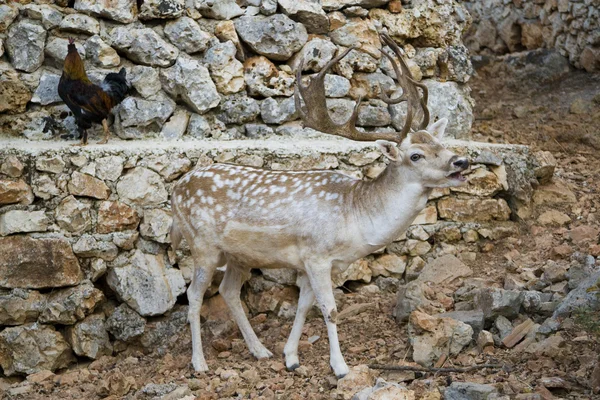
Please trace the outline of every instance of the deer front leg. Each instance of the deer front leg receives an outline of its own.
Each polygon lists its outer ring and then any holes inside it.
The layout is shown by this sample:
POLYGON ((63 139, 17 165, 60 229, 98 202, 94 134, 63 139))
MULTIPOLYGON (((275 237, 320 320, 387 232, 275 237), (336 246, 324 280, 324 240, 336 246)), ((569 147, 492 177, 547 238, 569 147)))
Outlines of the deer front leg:
POLYGON ((211 282, 214 271, 217 267, 216 263, 211 263, 207 264, 205 259, 200 262, 195 260, 196 264, 192 281, 187 291, 187 295, 189 303, 188 315, 192 336, 192 363, 195 371, 201 372, 209 370, 203 354, 201 336, 200 313, 204 295, 211 282))
POLYGON ((250 324, 242 306, 240 296, 242 286, 245 279, 244 273, 238 267, 228 260, 228 264, 225 273, 224 277, 220 285, 219 290, 243 336, 250 352, 258 359, 271 358, 272 354, 259 340, 250 324))
POLYGON ((298 305, 293 326, 286 344, 284 348, 284 352, 286 367, 289 371, 292 371, 299 367, 298 346, 307 314, 314 303, 315 297, 307 275, 299 272, 296 283, 300 290, 298 305))
POLYGON ((336 325, 337 319, 337 308, 333 294, 331 276, 331 264, 325 265, 314 265, 307 271, 313 291, 320 309, 324 317, 327 329, 330 346, 330 364, 338 380, 344 376, 350 371, 344 359, 340 349, 336 325))

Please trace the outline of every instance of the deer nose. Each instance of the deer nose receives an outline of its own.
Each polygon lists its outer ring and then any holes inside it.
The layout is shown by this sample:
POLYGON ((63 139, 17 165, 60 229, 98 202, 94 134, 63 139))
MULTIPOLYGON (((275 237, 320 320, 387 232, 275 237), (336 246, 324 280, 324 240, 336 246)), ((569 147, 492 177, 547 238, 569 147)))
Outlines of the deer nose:
POLYGON ((462 169, 465 169, 469 167, 469 160, 466 158, 460 158, 458 159, 452 163, 454 166, 462 169))

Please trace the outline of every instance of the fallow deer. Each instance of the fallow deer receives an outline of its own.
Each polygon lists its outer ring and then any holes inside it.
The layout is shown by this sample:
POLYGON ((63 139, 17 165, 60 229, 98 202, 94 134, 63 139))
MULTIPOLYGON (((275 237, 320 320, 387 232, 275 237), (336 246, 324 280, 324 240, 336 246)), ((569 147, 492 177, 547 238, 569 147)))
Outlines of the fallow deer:
POLYGON ((394 98, 381 89, 381 99, 390 105, 407 101, 407 117, 402 131, 394 133, 363 133, 355 127, 360 99, 348 121, 341 124, 335 123, 328 114, 324 90, 324 76, 331 67, 348 54, 349 49, 332 60, 305 87, 301 82, 301 65, 297 73, 296 106, 306 126, 322 132, 360 141, 375 141, 389 163, 387 167, 375 180, 365 181, 332 171, 276 171, 226 164, 217 164, 192 170, 174 186, 171 203, 174 217, 171 238, 174 249, 184 237, 191 249, 196 268, 187 292, 193 347, 192 363, 196 371, 208 370, 201 344, 200 311, 204 294, 216 269, 226 264, 226 271, 219 289, 252 354, 259 359, 271 357, 272 353, 261 343, 251 326, 241 304, 240 291, 252 268, 292 268, 298 271, 297 282, 300 292, 296 315, 284 352, 286 367, 291 371, 299 366, 298 345, 307 313, 316 300, 325 320, 330 346, 330 364, 337 377, 343 377, 349 370, 340 350, 336 325, 337 310, 333 294, 331 273, 333 267, 343 270, 355 261, 390 243, 406 230, 425 205, 432 189, 459 185, 466 180, 461 174, 469 165, 468 159, 453 154, 440 143, 448 120, 440 120, 428 127, 427 88, 413 79, 396 44, 389 36, 382 34, 382 39, 397 55, 399 66, 386 51, 382 52, 391 62, 398 82, 403 90, 402 96, 394 98), (410 133, 416 106, 421 108, 422 120, 417 131, 410 133), (300 94, 304 100, 306 108, 301 107, 300 94))

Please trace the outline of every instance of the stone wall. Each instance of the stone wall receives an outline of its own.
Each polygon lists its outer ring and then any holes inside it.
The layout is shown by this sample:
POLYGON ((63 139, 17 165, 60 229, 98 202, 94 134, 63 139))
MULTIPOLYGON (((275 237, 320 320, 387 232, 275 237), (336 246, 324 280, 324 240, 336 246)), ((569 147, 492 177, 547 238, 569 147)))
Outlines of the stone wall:
MULTIPOLYGON (((281 170, 317 168, 339 170, 356 177, 374 178, 386 165, 374 145, 347 141, 314 139, 289 142, 284 140, 196 141, 174 146, 167 143, 132 142, 76 148, 53 142, 0 141, 0 322, 0 365, 6 375, 29 374, 44 369, 56 370, 70 363, 76 356, 93 359, 122 350, 129 345, 153 348, 170 337, 167 329, 185 329, 186 314, 176 303, 190 281, 192 260, 186 247, 174 254, 170 248, 169 228, 172 222, 169 197, 176 179, 192 168, 217 162, 229 162, 281 170)), ((527 147, 454 142, 449 146, 472 159, 473 165, 466 187, 447 190, 436 190, 425 208, 405 235, 377 253, 355 263, 346 271, 335 276, 335 285, 374 281, 383 288, 397 283, 399 277, 414 279, 429 260, 444 254, 459 254, 470 259, 498 239, 518 234, 517 216, 527 216, 533 194, 531 183, 535 176, 548 178, 552 171, 544 170, 530 154, 527 147)), ((271 312, 293 319, 297 295, 293 270, 267 270, 253 274, 244 300, 252 313, 271 312)), ((222 301, 215 293, 222 274, 217 274, 213 287, 209 290, 207 304, 222 301)), ((208 323, 213 335, 234 327, 208 323)))
POLYGON ((67 47, 67 37, 73 37, 92 81, 99 82, 109 72, 125 67, 133 92, 115 111, 114 131, 123 139, 144 139, 217 138, 221 140, 284 135, 297 128, 298 118, 292 98, 296 71, 300 58, 305 57, 304 71, 308 74, 318 71, 336 54, 353 45, 361 45, 336 67, 326 81, 328 105, 336 118, 348 117, 357 98, 364 94, 365 101, 357 124, 367 129, 391 128, 400 125, 403 112, 399 107, 397 117, 392 118, 385 104, 375 98, 379 85, 392 85, 389 61, 381 57, 378 30, 386 30, 404 47, 412 73, 430 87, 432 116, 450 118, 449 132, 457 137, 466 137, 472 123, 472 102, 466 82, 473 72, 461 37, 471 21, 469 15, 457 1, 414 0, 402 5, 399 0, 326 0, 318 2, 307 0, 148 0, 144 1, 56 0, 36 0, 0 4, 0 131, 3 135, 22 136, 32 139, 50 139, 75 130, 74 121, 58 96, 56 89, 67 47))
POLYGON ((556 49, 575 66, 590 71, 600 71, 600 0, 518 0, 513 1, 503 0, 487 0, 483 1, 465 1, 464 3, 473 18, 473 23, 465 36, 465 43, 472 53, 500 54, 541 48, 556 49))

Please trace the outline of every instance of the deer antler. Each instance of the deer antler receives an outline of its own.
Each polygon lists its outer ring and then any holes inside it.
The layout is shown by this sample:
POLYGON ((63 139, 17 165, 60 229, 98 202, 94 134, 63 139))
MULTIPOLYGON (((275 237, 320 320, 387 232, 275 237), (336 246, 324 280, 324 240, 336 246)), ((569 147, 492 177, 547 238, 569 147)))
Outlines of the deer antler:
POLYGON ((386 132, 367 133, 357 130, 355 124, 358 117, 358 112, 362 97, 358 98, 351 117, 344 123, 337 123, 332 120, 327 109, 324 85, 324 79, 328 70, 347 55, 354 47, 349 48, 326 64, 320 72, 312 78, 309 84, 305 87, 301 82, 301 76, 304 60, 302 59, 297 71, 297 89, 295 93, 295 104, 305 126, 325 133, 340 136, 357 141, 371 141, 381 139, 401 143, 411 129, 415 106, 419 104, 423 111, 423 119, 418 129, 425 129, 429 122, 429 112, 427 106, 428 94, 427 87, 423 84, 415 81, 402 56, 401 50, 391 37, 385 33, 381 33, 380 36, 383 42, 389 46, 398 58, 400 65, 396 63, 393 57, 382 49, 382 54, 390 60, 396 75, 396 80, 403 91, 400 97, 392 99, 380 87, 381 99, 388 104, 388 110, 392 105, 407 101, 407 113, 404 127, 400 132, 384 133, 386 132), (301 107, 300 96, 305 100, 306 108, 301 107), (422 98, 419 94, 417 88, 421 89, 423 93, 422 98))

